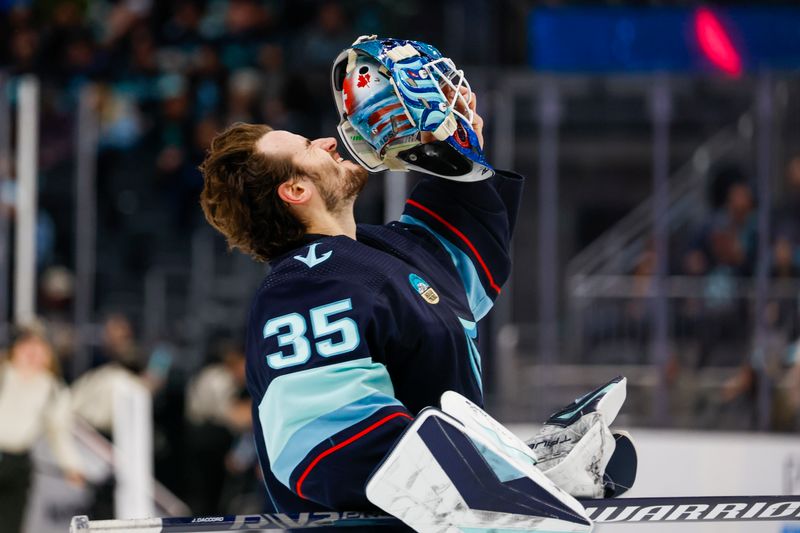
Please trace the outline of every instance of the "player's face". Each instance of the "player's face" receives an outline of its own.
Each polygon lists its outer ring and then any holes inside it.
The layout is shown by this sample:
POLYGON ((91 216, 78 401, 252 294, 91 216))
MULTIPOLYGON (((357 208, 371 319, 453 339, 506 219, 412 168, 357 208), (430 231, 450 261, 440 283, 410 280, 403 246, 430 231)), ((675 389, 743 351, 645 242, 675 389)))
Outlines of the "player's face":
POLYGON ((300 171, 313 180, 329 211, 337 211, 346 201, 352 201, 363 188, 368 178, 368 173, 365 169, 353 162, 345 159, 337 152, 337 141, 332 137, 310 140, 302 136, 286 131, 271 131, 263 136, 258 144, 260 149, 268 154, 288 156, 300 171))

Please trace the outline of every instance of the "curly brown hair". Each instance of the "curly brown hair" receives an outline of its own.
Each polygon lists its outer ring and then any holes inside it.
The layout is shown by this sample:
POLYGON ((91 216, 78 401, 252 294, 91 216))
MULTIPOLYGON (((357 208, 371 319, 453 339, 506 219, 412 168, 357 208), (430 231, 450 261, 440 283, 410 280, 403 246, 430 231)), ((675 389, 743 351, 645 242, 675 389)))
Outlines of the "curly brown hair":
POLYGON ((265 262, 291 249, 307 231, 306 226, 292 214, 277 193, 278 186, 297 175, 297 168, 289 158, 271 157, 259 151, 256 146, 259 139, 272 130, 269 126, 241 123, 235 123, 213 139, 205 159, 199 168, 204 178, 204 186, 200 199, 201 206, 208 222, 225 236, 230 248, 238 248, 258 261, 265 262))

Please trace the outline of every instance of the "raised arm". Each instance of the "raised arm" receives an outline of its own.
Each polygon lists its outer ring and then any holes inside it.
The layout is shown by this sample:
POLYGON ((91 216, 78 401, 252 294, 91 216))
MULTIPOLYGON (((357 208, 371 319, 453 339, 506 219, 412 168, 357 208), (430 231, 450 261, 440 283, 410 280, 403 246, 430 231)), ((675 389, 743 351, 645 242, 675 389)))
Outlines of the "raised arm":
MULTIPOLYGON (((447 250, 465 287, 475 320, 479 320, 488 312, 499 293, 510 272, 510 242, 516 220, 524 180, 519 175, 505 171, 497 171, 493 177, 477 182, 459 182, 440 178, 426 177, 415 187, 406 203, 400 222, 424 228, 447 250)), ((477 112, 476 104, 477 98, 474 92, 469 100, 473 118, 472 126, 482 146, 483 120, 477 112)))

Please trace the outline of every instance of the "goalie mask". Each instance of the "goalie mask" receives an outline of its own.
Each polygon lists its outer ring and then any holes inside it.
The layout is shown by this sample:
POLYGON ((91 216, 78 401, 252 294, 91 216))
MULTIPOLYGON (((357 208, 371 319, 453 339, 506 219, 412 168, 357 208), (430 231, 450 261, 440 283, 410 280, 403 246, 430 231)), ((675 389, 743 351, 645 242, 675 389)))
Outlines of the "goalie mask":
POLYGON ((442 57, 437 49, 422 42, 390 39, 377 39, 373 36, 359 38, 352 47, 339 54, 332 69, 332 86, 340 118, 339 135, 350 153, 363 167, 370 171, 393 170, 414 170, 457 181, 479 181, 492 176, 495 172, 486 160, 471 124, 473 115, 468 106, 472 91, 462 72, 458 70, 450 59, 442 57), (427 132, 433 141, 422 143, 423 132, 427 132), (466 88, 466 96, 459 91, 466 88))

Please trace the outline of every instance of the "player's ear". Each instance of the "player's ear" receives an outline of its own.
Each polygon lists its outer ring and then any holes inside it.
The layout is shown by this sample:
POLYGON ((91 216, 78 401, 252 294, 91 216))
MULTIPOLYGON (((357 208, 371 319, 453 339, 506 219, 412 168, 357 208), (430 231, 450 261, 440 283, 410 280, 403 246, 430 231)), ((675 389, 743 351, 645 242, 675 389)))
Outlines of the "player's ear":
POLYGON ((278 187, 278 196, 286 203, 294 205, 299 205, 307 203, 310 199, 312 195, 312 181, 302 178, 294 178, 281 183, 278 187))

